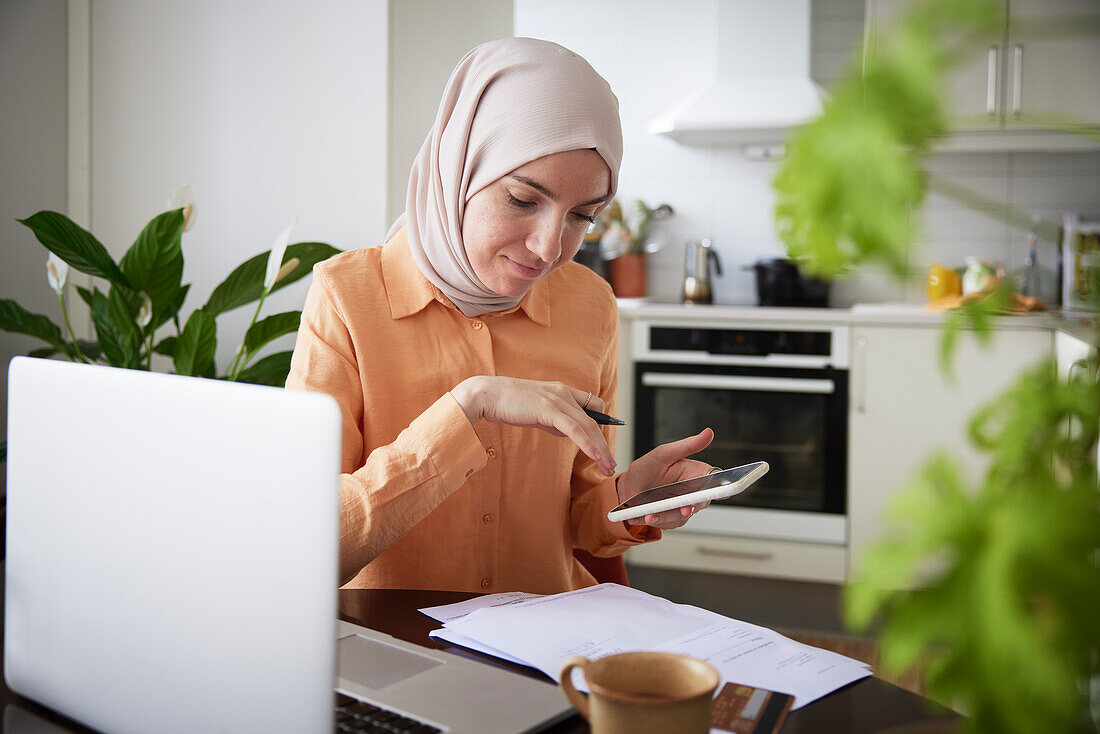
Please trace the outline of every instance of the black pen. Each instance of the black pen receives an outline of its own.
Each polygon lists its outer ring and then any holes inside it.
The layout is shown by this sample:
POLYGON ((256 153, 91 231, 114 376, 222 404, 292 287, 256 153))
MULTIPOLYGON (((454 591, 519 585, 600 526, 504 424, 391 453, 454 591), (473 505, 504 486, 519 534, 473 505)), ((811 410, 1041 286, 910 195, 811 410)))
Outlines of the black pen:
POLYGON ((597 411, 585 408, 584 412, 598 424, 603 425, 612 425, 619 426, 626 425, 626 421, 597 411))

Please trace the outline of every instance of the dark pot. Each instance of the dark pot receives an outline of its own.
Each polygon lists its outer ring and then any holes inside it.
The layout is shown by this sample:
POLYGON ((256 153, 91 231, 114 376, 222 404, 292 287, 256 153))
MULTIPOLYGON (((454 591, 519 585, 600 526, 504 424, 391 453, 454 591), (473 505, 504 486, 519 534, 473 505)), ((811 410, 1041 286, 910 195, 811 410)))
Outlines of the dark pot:
POLYGON ((824 307, 828 305, 829 293, 829 284, 823 280, 803 276, 794 262, 780 258, 758 259, 751 267, 755 272, 757 304, 763 306, 804 307, 824 307))

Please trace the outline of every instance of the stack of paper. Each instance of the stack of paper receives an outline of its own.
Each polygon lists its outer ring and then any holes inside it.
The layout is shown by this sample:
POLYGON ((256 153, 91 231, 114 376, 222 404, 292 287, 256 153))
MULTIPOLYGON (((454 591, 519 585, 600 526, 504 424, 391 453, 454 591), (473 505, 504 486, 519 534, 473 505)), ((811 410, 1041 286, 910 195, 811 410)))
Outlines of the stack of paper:
POLYGON ((722 679, 719 688, 730 682, 794 695, 793 710, 845 685, 872 674, 868 665, 839 654, 800 643, 768 629, 736 620, 692 606, 679 604, 634 589, 613 584, 601 585, 550 596, 515 593, 490 595, 455 604, 419 610, 445 624, 430 635, 491 655, 536 668, 556 680, 564 658, 578 654, 592 659, 619 652, 645 650, 674 652, 705 660, 717 669, 722 679))

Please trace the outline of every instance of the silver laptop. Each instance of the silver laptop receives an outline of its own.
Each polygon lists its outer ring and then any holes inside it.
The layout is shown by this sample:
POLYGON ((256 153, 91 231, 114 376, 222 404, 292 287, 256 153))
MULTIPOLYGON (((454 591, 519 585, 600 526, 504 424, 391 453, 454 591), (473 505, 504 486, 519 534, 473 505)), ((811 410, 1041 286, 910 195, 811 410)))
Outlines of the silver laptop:
POLYGON ((9 367, 8 522, 4 625, 4 675, 10 688, 83 724, 107 732, 332 732, 335 724, 334 688, 445 732, 520 732, 534 730, 567 717, 571 710, 556 686, 336 620, 340 415, 334 400, 320 394, 18 357, 9 367))

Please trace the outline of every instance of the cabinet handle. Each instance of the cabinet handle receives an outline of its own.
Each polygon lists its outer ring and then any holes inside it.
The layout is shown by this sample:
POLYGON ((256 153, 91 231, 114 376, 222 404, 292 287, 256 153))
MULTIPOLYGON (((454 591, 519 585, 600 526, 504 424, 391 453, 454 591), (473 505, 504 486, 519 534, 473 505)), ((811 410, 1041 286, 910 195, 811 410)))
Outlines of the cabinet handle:
POLYGON ((1020 117, 1022 109, 1022 67, 1023 49, 1022 45, 1017 44, 1014 48, 1013 75, 1013 93, 1012 112, 1016 119, 1020 117))
POLYGON ((1074 382, 1079 379, 1078 374, 1080 372, 1080 378, 1087 378, 1088 364, 1086 359, 1080 359, 1073 362, 1069 367, 1067 373, 1067 382, 1074 382))
POLYGON ((987 112, 990 117, 996 116, 997 100, 997 71, 999 50, 998 46, 994 45, 989 48, 988 61, 987 88, 987 112))
POLYGON ((861 414, 866 413, 866 365, 868 346, 868 337, 865 335, 861 335, 856 342, 855 374, 858 379, 858 387, 856 392, 857 400, 857 412, 861 414))
POLYGON ((696 551, 702 555, 718 556, 745 560, 764 561, 772 559, 775 555, 771 552, 757 552, 717 549, 704 546, 697 546, 696 551))

